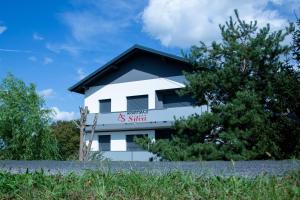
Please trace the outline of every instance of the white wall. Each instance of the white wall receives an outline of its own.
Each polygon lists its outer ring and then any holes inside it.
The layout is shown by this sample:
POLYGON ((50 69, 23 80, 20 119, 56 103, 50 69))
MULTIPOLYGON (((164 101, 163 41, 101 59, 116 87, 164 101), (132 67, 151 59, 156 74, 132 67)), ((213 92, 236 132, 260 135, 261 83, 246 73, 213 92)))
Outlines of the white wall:
POLYGON ((184 84, 165 78, 156 78, 158 79, 153 79, 121 83, 109 84, 104 86, 100 86, 92 87, 86 91, 85 96, 85 107, 86 105, 91 113, 99 113, 99 100, 104 99, 111 99, 111 111, 114 112, 122 111, 126 111, 127 107, 126 97, 130 96, 143 95, 148 95, 148 105, 149 109, 155 109, 155 91, 158 90, 171 89, 180 88, 184 87, 184 84))
MULTIPOLYGON (((145 130, 141 131, 131 131, 113 132, 105 132, 95 133, 94 136, 91 148, 91 151, 99 151, 99 145, 98 136, 101 135, 111 135, 111 151, 126 151, 127 148, 126 143, 126 135, 139 134, 148 134, 148 138, 152 139, 151 140, 155 139, 155 131, 153 130, 145 130)), ((86 138, 86 144, 88 144, 88 139, 90 138, 86 138)))
MULTIPOLYGON (((99 113, 99 100, 104 99, 111 99, 111 112, 127 111, 127 96, 148 95, 148 109, 155 109, 155 96, 156 90, 160 90, 181 88, 185 86, 184 84, 165 78, 158 78, 154 79, 144 80, 138 81, 134 81, 122 83, 109 84, 104 86, 98 86, 92 87, 87 90, 85 94, 85 107, 86 105, 91 113, 99 113)), ((111 132, 107 132, 95 133, 92 144, 91 149, 93 151, 99 151, 98 135, 111 135, 111 151, 126 151, 126 135, 133 134, 148 134, 149 139, 155 139, 155 130, 144 130, 142 131, 133 131, 111 132)), ((88 143, 88 138, 86 138, 86 142, 88 143)))

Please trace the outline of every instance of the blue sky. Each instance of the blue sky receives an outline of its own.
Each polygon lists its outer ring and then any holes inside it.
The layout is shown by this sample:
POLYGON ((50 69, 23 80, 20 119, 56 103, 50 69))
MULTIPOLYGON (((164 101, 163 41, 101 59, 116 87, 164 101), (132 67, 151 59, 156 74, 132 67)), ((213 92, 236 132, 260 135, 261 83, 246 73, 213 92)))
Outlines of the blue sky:
POLYGON ((279 29, 284 27, 288 21, 295 21, 294 11, 300 16, 298 0, 247 0, 243 1, 231 0, 149 0, 92 0, 88 1, 78 0, 29 0, 25 1, 15 0, 1 0, 0 5, 0 81, 10 72, 27 83, 32 82, 36 84, 38 92, 46 99, 46 107, 54 108, 57 113, 56 119, 71 119, 78 116, 78 108, 83 102, 83 96, 69 92, 67 89, 86 75, 92 72, 114 57, 134 44, 139 44, 160 50, 179 55, 181 49, 185 49, 201 40, 207 42, 219 39, 218 30, 218 24, 224 22, 233 13, 233 9, 239 9, 241 17, 246 20, 258 20, 260 26, 270 22, 272 29, 279 29))

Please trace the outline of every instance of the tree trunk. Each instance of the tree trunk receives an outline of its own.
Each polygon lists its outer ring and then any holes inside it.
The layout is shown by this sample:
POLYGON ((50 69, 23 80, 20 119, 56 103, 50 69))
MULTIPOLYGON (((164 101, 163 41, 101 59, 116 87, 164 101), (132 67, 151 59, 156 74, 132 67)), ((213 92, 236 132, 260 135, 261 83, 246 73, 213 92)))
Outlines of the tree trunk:
POLYGON ((84 159, 85 144, 84 139, 85 133, 86 121, 88 112, 88 108, 86 107, 80 107, 80 116, 81 114, 80 123, 80 140, 79 157, 79 161, 83 161, 84 159))
POLYGON ((91 148, 92 142, 94 137, 94 133, 96 128, 98 115, 97 112, 94 117, 93 126, 92 125, 91 135, 89 139, 89 142, 85 152, 84 153, 84 158, 82 159, 86 160, 88 159, 91 148))

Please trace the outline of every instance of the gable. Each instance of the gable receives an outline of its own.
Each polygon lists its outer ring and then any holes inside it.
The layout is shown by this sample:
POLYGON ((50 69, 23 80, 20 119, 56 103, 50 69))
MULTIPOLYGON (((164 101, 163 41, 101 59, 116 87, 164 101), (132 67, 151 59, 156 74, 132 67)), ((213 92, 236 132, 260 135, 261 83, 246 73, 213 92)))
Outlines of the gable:
POLYGON ((97 86, 110 84, 127 82, 143 80, 158 78, 162 78, 183 76, 182 71, 188 69, 184 63, 181 63, 160 57, 155 55, 141 53, 115 66, 101 76, 88 83, 87 87, 97 86))
POLYGON ((91 87, 113 83, 117 83, 134 81, 151 79, 161 77, 167 77, 173 79, 182 79, 182 71, 184 70, 188 71, 190 65, 184 58, 159 51, 138 45, 133 46, 107 63, 68 89, 71 91, 79 93, 84 94, 87 89, 91 87))

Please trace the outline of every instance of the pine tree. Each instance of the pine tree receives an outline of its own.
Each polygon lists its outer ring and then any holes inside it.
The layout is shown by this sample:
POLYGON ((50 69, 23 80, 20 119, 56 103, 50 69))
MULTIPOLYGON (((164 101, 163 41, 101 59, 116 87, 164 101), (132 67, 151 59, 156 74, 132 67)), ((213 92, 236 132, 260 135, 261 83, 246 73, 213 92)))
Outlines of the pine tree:
MULTIPOLYGON (((181 94, 190 95, 195 99, 198 105, 208 104, 212 112, 201 115, 194 115, 186 119, 178 120, 175 125, 175 133, 171 139, 159 141, 150 146, 150 150, 169 160, 192 160, 233 159, 237 160, 244 159, 288 158, 294 156, 299 156, 300 132, 299 122, 289 116, 299 114, 300 100, 299 70, 295 67, 291 57, 291 46, 284 43, 286 37, 293 32, 293 26, 289 25, 285 30, 272 31, 269 25, 258 29, 257 22, 248 23, 240 19, 237 11, 235 11, 235 18, 230 18, 226 25, 220 25, 222 40, 218 42, 213 42, 209 46, 202 42, 197 46, 193 46, 184 56, 191 62, 193 67, 192 72, 185 72, 188 84, 181 94)), ((294 40, 299 47, 299 32, 295 32, 294 40)), ((299 59, 299 49, 296 49, 295 57, 299 59)))
POLYGON ((297 19, 296 25, 296 29, 293 35, 293 54, 295 61, 296 59, 298 70, 300 67, 300 19, 297 19))

